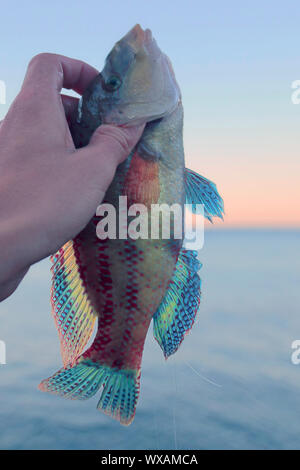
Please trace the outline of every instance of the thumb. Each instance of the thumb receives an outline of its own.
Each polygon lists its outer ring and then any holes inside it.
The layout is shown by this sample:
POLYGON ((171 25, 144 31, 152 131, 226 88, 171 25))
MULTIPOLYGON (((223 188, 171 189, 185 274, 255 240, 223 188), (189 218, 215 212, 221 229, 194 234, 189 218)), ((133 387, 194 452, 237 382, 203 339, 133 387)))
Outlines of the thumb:
POLYGON ((140 138, 144 130, 145 124, 141 125, 128 127, 112 125, 102 125, 96 129, 88 145, 76 151, 72 158, 74 170, 85 179, 89 179, 90 182, 94 183, 105 192, 113 178, 118 165, 126 159, 140 138))
POLYGON ((102 125, 96 129, 91 139, 89 144, 85 149, 87 153, 89 153, 91 157, 99 158, 101 154, 105 158, 112 162, 117 166, 126 159, 140 138, 144 129, 145 125, 142 125, 129 127, 112 125, 102 125))

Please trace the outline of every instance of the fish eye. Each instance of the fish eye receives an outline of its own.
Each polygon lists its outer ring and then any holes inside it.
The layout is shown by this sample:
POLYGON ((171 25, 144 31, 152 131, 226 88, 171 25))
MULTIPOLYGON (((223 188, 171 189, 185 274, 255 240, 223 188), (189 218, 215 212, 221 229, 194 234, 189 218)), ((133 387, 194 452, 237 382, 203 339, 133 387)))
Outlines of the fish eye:
POLYGON ((117 90, 121 85, 121 80, 118 76, 114 75, 111 75, 105 83, 105 86, 106 90, 112 92, 117 90))

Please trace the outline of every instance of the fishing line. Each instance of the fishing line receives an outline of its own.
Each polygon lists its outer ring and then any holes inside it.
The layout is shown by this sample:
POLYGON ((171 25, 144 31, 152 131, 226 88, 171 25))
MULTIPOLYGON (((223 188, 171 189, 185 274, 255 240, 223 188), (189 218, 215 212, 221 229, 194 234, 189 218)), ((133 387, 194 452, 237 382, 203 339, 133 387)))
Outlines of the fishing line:
POLYGON ((214 381, 206 377, 196 370, 187 362, 184 363, 197 375, 207 382, 217 387, 222 388, 222 385, 217 383, 214 381))
POLYGON ((177 442, 176 420, 176 409, 177 389, 176 370, 176 364, 175 359, 174 357, 173 368, 173 380, 175 392, 174 394, 173 409, 173 422, 174 436, 175 450, 177 450, 178 449, 177 442))

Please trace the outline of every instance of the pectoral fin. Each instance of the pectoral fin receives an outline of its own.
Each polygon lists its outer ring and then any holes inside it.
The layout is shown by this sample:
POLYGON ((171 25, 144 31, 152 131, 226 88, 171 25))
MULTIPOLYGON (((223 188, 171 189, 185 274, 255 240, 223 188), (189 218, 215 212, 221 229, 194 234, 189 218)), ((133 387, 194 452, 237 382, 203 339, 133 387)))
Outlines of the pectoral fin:
POLYGON ((212 217, 216 216, 223 219, 224 210, 224 206, 222 198, 219 194, 215 184, 209 180, 189 169, 185 169, 185 173, 186 181, 185 185, 186 193, 186 197, 187 203, 192 205, 193 212, 196 213, 196 204, 204 204, 204 216, 212 223, 212 217))

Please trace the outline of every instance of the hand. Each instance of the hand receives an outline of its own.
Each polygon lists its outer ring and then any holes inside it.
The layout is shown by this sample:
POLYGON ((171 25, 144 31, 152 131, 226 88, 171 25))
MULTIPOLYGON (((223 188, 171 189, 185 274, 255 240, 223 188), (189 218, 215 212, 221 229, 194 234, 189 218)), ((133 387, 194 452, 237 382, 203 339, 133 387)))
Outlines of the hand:
POLYGON ((129 154, 141 136, 144 126, 126 128, 107 125, 100 126, 95 132, 88 146, 76 150, 68 127, 67 118, 78 103, 78 99, 60 95, 62 87, 72 89, 81 94, 90 82, 98 73, 95 69, 83 62, 54 54, 39 54, 30 62, 22 88, 9 110, 0 128, 0 301, 9 296, 16 288, 31 265, 57 251, 64 243, 73 238, 84 228, 94 214, 114 176, 117 167, 129 154))

